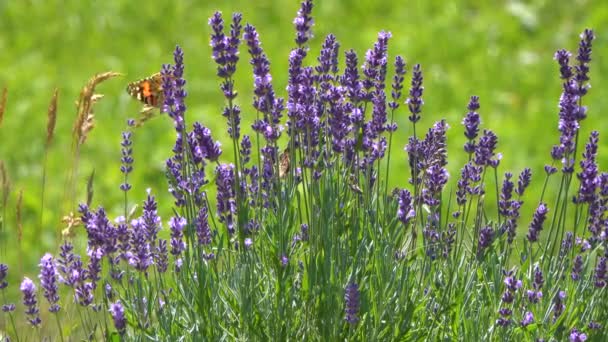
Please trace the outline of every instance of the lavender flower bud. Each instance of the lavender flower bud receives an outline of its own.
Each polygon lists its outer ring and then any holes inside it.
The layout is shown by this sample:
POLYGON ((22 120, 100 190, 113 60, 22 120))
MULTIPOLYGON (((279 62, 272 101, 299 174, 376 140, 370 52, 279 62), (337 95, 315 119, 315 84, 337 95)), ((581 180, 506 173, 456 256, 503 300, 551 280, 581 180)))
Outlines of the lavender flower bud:
POLYGON ((393 78, 392 89, 391 94, 392 100, 389 104, 389 108, 395 110, 399 108, 399 101, 401 97, 403 88, 404 76, 406 72, 405 68, 406 64, 404 60, 401 56, 397 56, 394 63, 395 69, 395 74, 393 78))
POLYGON ((11 312, 15 311, 16 307, 15 304, 4 304, 2 307, 2 312, 11 312))
POLYGON ((345 293, 345 310, 346 314, 345 318, 346 322, 353 325, 358 323, 359 319, 358 315, 360 306, 360 294, 358 286, 356 283, 350 283, 346 286, 345 293))
POLYGON ((120 300, 116 302, 110 304, 109 311, 112 317, 115 327, 120 335, 123 336, 126 331, 126 320, 124 312, 124 308, 120 300))
POLYGON ((169 224, 171 232, 171 254, 177 257, 185 250, 185 243, 183 240, 183 231, 186 226, 187 222, 185 218, 177 216, 179 217, 170 217, 169 224))
POLYGON ((533 219, 529 227, 529 231, 527 237, 530 242, 534 242, 538 240, 538 237, 543 228, 543 224, 546 218, 546 215, 548 211, 546 204, 540 203, 536 210, 534 214, 533 219))
POLYGON ((599 134, 597 131, 592 131, 590 135, 585 151, 583 154, 583 159, 580 161, 581 171, 577 176, 580 182, 580 186, 578 196, 575 200, 576 203, 589 203, 593 202, 598 184, 598 166, 596 160, 597 152, 598 148, 599 134))
POLYGON ((212 239, 211 232, 208 221, 208 210, 206 205, 202 205, 200 209, 195 223, 196 227, 197 236, 199 244, 203 245, 207 245, 211 244, 212 239))
POLYGON ((120 185, 120 189, 125 192, 131 189, 131 185, 127 182, 127 178, 128 174, 132 171, 133 167, 132 146, 132 139, 131 141, 132 132, 128 131, 122 132, 121 153, 122 155, 121 160, 121 164, 120 171, 124 174, 125 182, 120 185))
POLYGON ((595 269, 595 286, 598 288, 602 288, 606 286, 608 278, 607 279, 608 265, 608 257, 602 256, 595 269))
POLYGON ((301 6, 297 13, 297 15, 293 22, 296 30, 296 36, 295 41, 297 45, 301 47, 303 45, 313 36, 312 33, 311 28, 314 22, 314 21, 311 15, 313 4, 312 0, 306 0, 301 2, 301 6))
POLYGON ((516 195, 523 196, 525 190, 528 186, 530 183, 532 175, 530 168, 525 168, 520 174, 519 176, 517 189, 515 191, 516 195))
POLYGON ((41 285, 44 291, 44 296, 48 301, 50 305, 49 312, 54 313, 58 312, 60 310, 60 306, 57 303, 59 300, 57 280, 58 274, 54 261, 51 254, 47 253, 42 258, 39 265, 40 267, 40 273, 39 277, 41 285))
POLYGON ((23 295, 23 303, 26 307, 25 314, 30 317, 28 320, 31 325, 36 326, 40 325, 41 321, 39 316, 39 312, 38 305, 36 297, 36 287, 30 278, 25 277, 21 284, 20 289, 23 295))
POLYGON ((574 259, 572 268, 571 277, 572 280, 577 281, 581 279, 581 274, 583 267, 583 259, 581 255, 579 254, 574 259))
POLYGON ((235 233, 235 226, 234 217, 236 213, 236 207, 234 183, 234 165, 230 164, 221 164, 216 167, 216 172, 217 176, 216 180, 217 188, 217 212, 219 217, 219 221, 226 224, 229 234, 232 235, 235 233))
POLYGON ((587 335, 584 333, 580 332, 575 328, 573 328, 570 332, 569 337, 569 341, 572 342, 583 342, 587 340, 587 335))
POLYGON ((0 264, 0 290, 1 290, 5 289, 8 285, 8 283, 5 279, 8 273, 8 266, 5 264, 0 264))
POLYGON ((168 267, 168 260, 167 241, 163 239, 158 240, 158 245, 156 248, 156 252, 155 252, 153 257, 156 265, 156 267, 159 273, 165 273, 168 267))
POLYGON ((566 292, 564 291, 559 291, 557 295, 555 297, 553 301, 553 321, 555 322, 561 315, 565 309, 566 307, 564 303, 563 302, 566 297, 566 292))
POLYGON ((405 189, 401 189, 398 194, 398 210, 397 215, 398 219, 402 222, 404 226, 407 226, 411 219, 415 218, 415 211, 413 207, 413 201, 411 193, 405 189))
POLYGON ((575 67, 575 79, 577 83, 578 87, 578 92, 579 96, 583 96, 588 92, 589 86, 587 83, 589 79, 588 75, 589 71, 589 64, 591 60, 591 54, 592 42, 595 37, 593 31, 589 29, 585 29, 583 33, 582 32, 580 36, 581 40, 579 46, 578 53, 576 59, 578 63, 575 67))
POLYGON ((524 317, 520 323, 521 327, 525 327, 533 323, 534 323, 534 316, 532 312, 528 311, 524 314, 524 317))
POLYGON ((420 120, 421 107, 425 103, 422 99, 424 88, 422 85, 423 79, 422 71, 420 64, 416 64, 413 69, 412 73, 413 75, 411 83, 411 87, 409 92, 410 96, 406 101, 406 103, 411 114, 408 118, 414 124, 420 120))
POLYGON ((204 158, 210 162, 216 162, 222 153, 221 145, 218 141, 214 141, 211 135, 211 130, 197 122, 193 123, 193 130, 191 134, 194 143, 193 150, 193 155, 195 159, 199 162, 204 158))
POLYGON ((475 142, 474 140, 477 136, 479 132, 480 118, 479 114, 475 111, 480 108, 479 101, 479 96, 471 96, 470 101, 467 107, 469 111, 466 115, 462 122, 465 128, 465 136, 469 141, 465 142, 464 149, 469 155, 475 151, 475 142))
POLYGON ((492 131, 488 130, 484 130, 482 137, 480 138, 475 150, 474 161, 477 165, 482 166, 490 166, 494 167, 494 165, 500 157, 499 156, 494 153, 496 146, 498 142, 498 138, 492 131), (496 155, 498 159, 493 159, 496 155))
POLYGON ((479 234, 478 247, 478 253, 479 255, 483 254, 484 250, 489 247, 492 243, 494 239, 495 232, 493 228, 491 226, 487 226, 481 229, 480 230, 479 234))

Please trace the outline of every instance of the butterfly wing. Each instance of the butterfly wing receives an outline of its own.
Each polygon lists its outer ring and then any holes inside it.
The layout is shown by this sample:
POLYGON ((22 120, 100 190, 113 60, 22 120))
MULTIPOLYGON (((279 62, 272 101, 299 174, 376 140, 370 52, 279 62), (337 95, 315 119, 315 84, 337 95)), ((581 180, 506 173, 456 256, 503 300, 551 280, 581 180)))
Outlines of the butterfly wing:
POLYGON ((290 169, 290 161, 289 148, 287 147, 282 153, 279 158, 279 178, 283 178, 286 177, 290 169))
POLYGON ((127 87, 127 93, 138 100, 149 106, 159 108, 163 105, 163 100, 162 77, 160 73, 157 73, 144 79, 129 83, 127 87))

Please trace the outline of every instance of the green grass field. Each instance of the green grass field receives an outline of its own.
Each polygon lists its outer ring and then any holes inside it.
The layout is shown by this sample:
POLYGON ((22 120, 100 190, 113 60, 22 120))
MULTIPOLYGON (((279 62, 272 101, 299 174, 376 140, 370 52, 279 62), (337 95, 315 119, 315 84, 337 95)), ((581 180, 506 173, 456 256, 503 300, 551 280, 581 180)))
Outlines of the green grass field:
MULTIPOLYGON (((158 71, 163 63, 171 63, 173 47, 178 44, 184 49, 190 122, 198 120, 209 126, 217 138, 228 144, 225 121, 220 112, 224 102, 211 56, 207 20, 215 10, 221 10, 227 18, 234 10, 243 13, 244 21, 256 26, 270 60, 274 86, 281 97, 287 83, 287 58, 293 46, 293 19, 300 1, 217 1, 143 2, 119 0, 104 2, 30 1, 0 1, 0 87, 8 88, 8 100, 0 131, 0 160, 4 162, 12 185, 3 225, 0 261, 22 269, 9 274, 9 282, 17 285, 23 273, 35 278, 39 259, 45 251, 56 251, 62 216, 66 207, 64 190, 69 164, 72 125, 76 114, 74 103, 82 87, 94 73, 112 70, 125 75, 105 82, 96 90, 105 96, 95 108, 96 125, 82 149, 78 178, 78 201, 85 201, 86 176, 95 170, 93 206, 102 205, 113 215, 121 213, 120 134, 127 118, 136 116, 141 106, 125 93, 127 83, 158 71), (48 156, 44 219, 40 226, 40 197, 47 108, 55 87, 59 92, 58 118, 54 141, 48 156), (18 245, 15 208, 19 190, 23 190, 23 239, 18 245)), ((352 48, 358 52, 361 60, 380 30, 390 31, 389 56, 403 55, 410 71, 415 63, 422 64, 425 91, 421 125, 425 129, 444 117, 450 126, 449 154, 461 150, 463 138, 461 121, 470 95, 480 95, 482 128, 490 128, 498 134, 502 169, 518 172, 528 165, 539 176, 543 165, 550 161, 549 150, 557 141, 557 105, 560 92, 558 67, 552 56, 557 49, 576 46, 578 34, 585 28, 593 28, 596 34, 590 75, 592 87, 584 103, 590 108, 581 133, 586 138, 591 129, 608 133, 608 121, 603 118, 608 109, 608 98, 603 90, 608 84, 608 6, 604 1, 553 2, 541 1, 490 1, 479 4, 475 1, 374 1, 318 0, 313 11, 315 22, 311 56, 316 56, 327 33, 335 33, 343 51, 352 48)), ((166 190, 164 167, 174 140, 174 131, 168 118, 162 117, 149 122, 134 134, 134 165, 131 198, 144 199, 146 188, 152 188, 161 203, 159 214, 164 218, 170 216, 172 200, 166 190)), ((255 114, 250 105, 253 82, 247 52, 242 48, 236 79, 245 131, 255 114)), ((406 152, 394 151, 391 184, 405 185, 406 152)), ((393 149, 401 150, 409 137, 406 108, 401 106, 398 121, 400 128, 393 140, 393 149)), ((600 135, 599 164, 603 170, 608 164, 608 146, 606 136, 600 135)), ((457 177, 465 155, 458 153, 459 158, 450 157, 451 181, 457 177)), ((522 227, 529 221, 533 207, 525 207, 522 216, 522 227)), ((538 191, 542 185, 539 178, 529 191, 538 191)), ((12 286, 9 296, 17 296, 17 288, 12 286)), ((409 87, 410 75, 408 71, 405 88, 409 87)))

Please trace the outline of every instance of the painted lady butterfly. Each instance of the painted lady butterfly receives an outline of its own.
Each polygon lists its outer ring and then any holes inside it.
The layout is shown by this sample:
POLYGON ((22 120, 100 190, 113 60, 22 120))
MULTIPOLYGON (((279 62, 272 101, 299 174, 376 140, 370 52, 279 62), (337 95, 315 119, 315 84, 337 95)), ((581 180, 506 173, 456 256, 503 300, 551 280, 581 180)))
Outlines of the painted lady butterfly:
POLYGON ((148 77, 128 84, 127 89, 127 93, 145 104, 152 107, 159 108, 163 105, 163 99, 162 78, 161 73, 157 73, 148 77))
POLYGON ((279 159, 279 178, 285 178, 290 169, 290 160, 289 147, 288 147, 280 154, 279 159))

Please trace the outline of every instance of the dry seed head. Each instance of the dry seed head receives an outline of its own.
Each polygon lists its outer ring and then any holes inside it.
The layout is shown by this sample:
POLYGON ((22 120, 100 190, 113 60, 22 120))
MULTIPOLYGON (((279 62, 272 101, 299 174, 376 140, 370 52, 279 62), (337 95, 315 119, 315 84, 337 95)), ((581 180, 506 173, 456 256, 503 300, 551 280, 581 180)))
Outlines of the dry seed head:
POLYGON ((10 192, 10 188, 11 186, 9 177, 5 167, 4 162, 0 161, 0 173, 1 181, 2 195, 3 193, 2 200, 2 208, 6 208, 6 205, 8 201, 8 196, 10 192))
POLYGON ((18 232, 18 242, 21 243, 22 239, 23 228, 22 225, 22 209, 23 193, 23 189, 19 189, 18 197, 16 207, 16 217, 18 232))
POLYGON ((122 75, 122 74, 111 71, 97 74, 90 79, 81 91, 79 99, 76 103, 77 111, 77 117, 73 127, 73 146, 81 145, 85 142, 88 134, 94 128, 94 115, 92 106, 103 96, 99 94, 95 94, 95 89, 98 84, 111 78, 122 75))
POLYGON ((6 106, 7 98, 7 89, 8 88, 4 87, 0 99, 0 128, 2 125, 3 119, 6 106))
POLYGON ((52 141, 56 122, 57 112, 57 106, 58 92, 57 88, 56 88, 48 108, 47 117, 47 129, 46 146, 48 147, 52 141))

